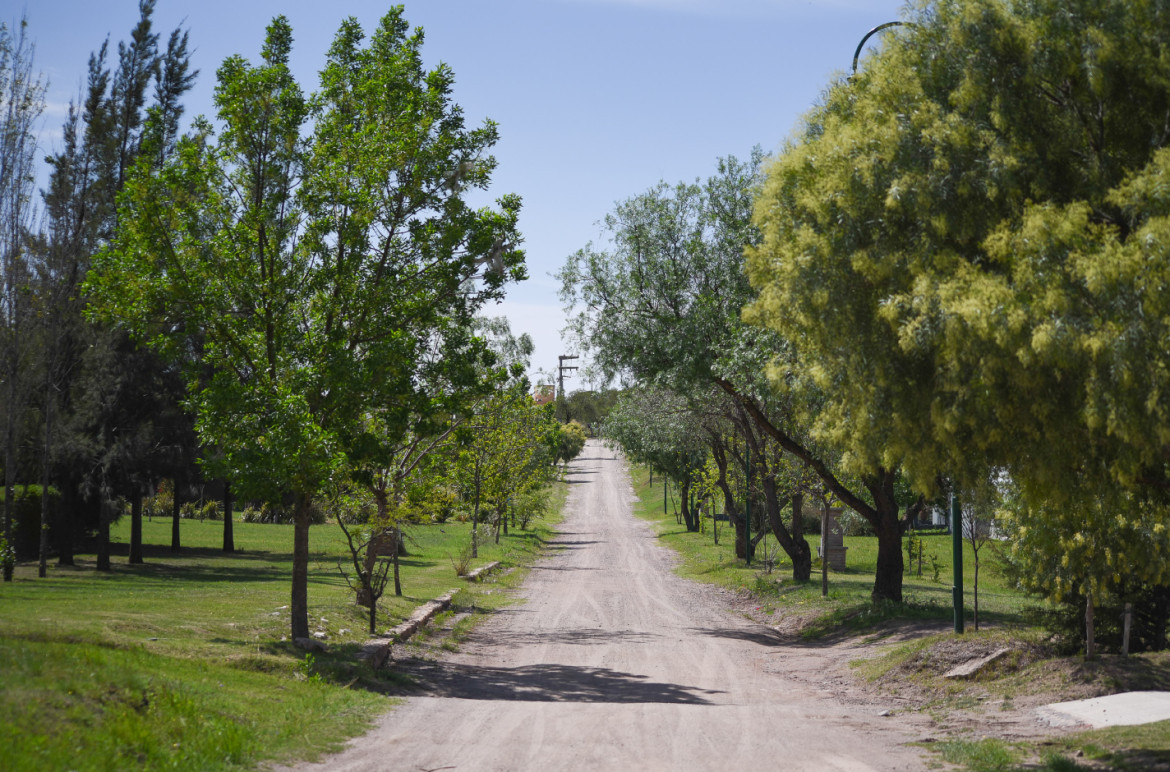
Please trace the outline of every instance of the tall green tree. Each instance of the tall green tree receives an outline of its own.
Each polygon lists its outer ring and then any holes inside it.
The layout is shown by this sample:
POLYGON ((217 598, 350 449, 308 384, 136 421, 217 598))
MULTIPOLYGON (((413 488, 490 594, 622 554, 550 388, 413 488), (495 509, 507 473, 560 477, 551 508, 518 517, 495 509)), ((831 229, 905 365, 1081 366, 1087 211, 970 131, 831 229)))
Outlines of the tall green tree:
MULTIPOLYGON (((455 357, 464 351, 475 309, 501 296, 506 282, 525 275, 516 227, 519 199, 507 195, 496 209, 474 209, 465 202, 466 189, 487 187, 495 161, 486 154, 498 137, 494 123, 468 130, 450 95, 454 75, 443 64, 428 72, 421 62, 422 31, 410 31, 399 6, 384 17, 367 43, 356 19, 343 22, 321 72, 321 90, 307 100, 288 69, 293 30, 282 16, 269 25, 259 65, 231 56, 219 69, 215 101, 222 130, 217 138, 206 121, 180 142, 173 161, 158 169, 141 164, 127 184, 117 241, 103 256, 91 284, 103 310, 168 352, 198 329, 202 342, 201 368, 187 380, 201 438, 220 449, 214 471, 230 478, 241 494, 271 499, 287 495, 294 500, 292 638, 307 637, 308 535, 312 502, 332 477, 345 471, 347 458, 366 447, 367 415, 379 411, 381 432, 405 434, 417 413, 440 409, 417 377, 435 346, 455 357), (490 269, 477 279, 480 264, 490 269)), ((468 355, 465 371, 474 372, 475 357, 468 355)))
MULTIPOLYGON (((49 186, 43 193, 47 224, 36 290, 43 342, 41 346, 43 444, 41 456, 42 479, 51 479, 63 495, 62 522, 54 523, 60 563, 72 563, 73 529, 106 531, 100 499, 119 495, 133 500, 131 562, 141 560, 140 500, 160 475, 168 475, 195 454, 191 424, 180 405, 182 382, 175 367, 129 340, 124 330, 93 323, 82 316, 87 299, 82 288, 94 254, 112 239, 117 226, 116 201, 128 172, 149 145, 151 161, 161 163, 174 144, 165 142, 165 123, 176 124, 183 111, 181 100, 197 73, 190 69, 185 33, 176 29, 166 52, 160 55, 152 23, 154 2, 139 2, 139 19, 128 43, 119 43, 117 67, 112 71, 107 63, 108 42, 90 57, 85 92, 70 107, 64 126, 62 148, 49 158, 49 186), (148 99, 151 80, 156 84, 154 103, 148 99)), ((108 565, 108 553, 102 548, 99 563, 108 565)))
POLYGON ((744 249, 760 239, 751 221, 761 153, 757 150, 748 162, 725 158, 705 184, 660 185, 620 204, 604 223, 612 241, 606 250, 588 246, 570 257, 560 274, 563 300, 580 311, 571 326, 599 366, 611 374, 623 373, 685 395, 705 394, 713 385, 738 402, 751 420, 785 451, 810 467, 840 500, 864 516, 878 530, 879 552, 873 598, 901 600, 902 566, 900 538, 907 515, 895 489, 900 476, 896 466, 873 464, 851 479, 842 472, 837 452, 808 433, 808 416, 795 409, 799 403, 815 414, 820 396, 819 388, 805 386, 798 373, 817 368, 815 359, 804 365, 785 336, 748 328, 741 319, 742 308, 756 297, 744 272, 744 249), (790 375, 771 383, 761 375, 762 365, 772 356, 790 375))
POLYGON ((37 121, 44 108, 45 81, 33 68, 34 47, 26 36, 27 23, 23 18, 16 30, 0 22, 0 269, 4 283, 0 290, 0 335, 0 377, 5 383, 4 485, 3 540, 0 544, 0 561, 4 581, 12 581, 14 567, 13 538, 13 487, 15 483, 17 428, 26 391, 30 385, 22 376, 29 354, 25 341, 30 332, 31 318, 28 299, 33 276, 29 251, 35 204, 34 198, 37 143, 37 121))
MULTIPOLYGON (((1065 511, 1053 524, 1098 523, 1164 509, 1170 491, 1167 317, 1170 262, 1166 195, 1170 65, 1165 52, 1170 16, 1160 3, 1075 0, 941 0, 916 4, 907 18, 915 23, 885 37, 885 45, 852 80, 834 83, 807 117, 804 130, 771 165, 755 212, 763 243, 749 251, 749 275, 760 296, 747 315, 793 341, 826 402, 810 423, 813 436, 841 451, 845 467, 859 475, 876 466, 905 469, 919 491, 930 492, 942 474, 973 486, 994 467, 1008 470, 1024 505, 1040 512, 1065 511)), ((1157 580, 1156 564, 1129 561, 1138 574, 1157 580)))

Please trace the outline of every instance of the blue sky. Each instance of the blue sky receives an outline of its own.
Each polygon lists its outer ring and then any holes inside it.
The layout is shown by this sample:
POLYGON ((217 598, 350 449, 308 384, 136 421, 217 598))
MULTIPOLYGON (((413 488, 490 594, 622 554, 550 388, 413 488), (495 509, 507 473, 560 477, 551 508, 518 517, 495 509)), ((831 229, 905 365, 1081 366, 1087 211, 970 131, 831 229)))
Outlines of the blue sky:
MULTIPOLYGON (((515 333, 529 332, 537 345, 532 369, 552 370, 558 354, 570 353, 558 336, 564 321, 552 275, 573 251, 604 238, 598 224, 615 202, 640 193, 662 179, 672 182, 709 176, 719 156, 746 156, 756 144, 771 153, 779 149, 832 78, 848 70, 855 46, 870 27, 900 18, 901 0, 422 0, 406 4, 406 20, 425 29, 424 55, 430 65, 446 61, 456 75, 455 97, 473 126, 490 117, 499 124, 501 139, 494 152, 499 163, 490 197, 513 191, 525 199, 521 223, 531 278, 515 288, 492 315, 508 315, 515 333)), ((390 4, 366 2, 203 0, 197 3, 158 0, 154 20, 164 39, 177 24, 189 28, 199 80, 186 102, 188 116, 210 112, 215 69, 226 56, 237 53, 256 60, 267 22, 278 12, 290 18, 295 38, 292 66, 306 92, 313 90, 328 44, 343 17, 353 15, 370 31, 390 4)), ((36 64, 51 80, 42 139, 43 151, 53 151, 69 99, 79 93, 89 53, 109 34, 112 48, 127 36, 137 19, 137 0, 37 0, 26 5, 3 0, 0 18, 12 22, 25 10, 36 45, 36 64)))

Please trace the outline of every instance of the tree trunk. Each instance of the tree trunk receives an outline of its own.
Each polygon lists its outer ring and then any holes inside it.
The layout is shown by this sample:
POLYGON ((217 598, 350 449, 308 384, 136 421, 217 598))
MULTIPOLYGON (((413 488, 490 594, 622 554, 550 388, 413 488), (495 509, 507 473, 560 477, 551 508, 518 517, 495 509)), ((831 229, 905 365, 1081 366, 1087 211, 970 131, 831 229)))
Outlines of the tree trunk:
MULTIPOLYGON (((783 512, 777 492, 774 476, 766 474, 762 480, 765 497, 765 504, 768 522, 780 546, 793 563, 793 580, 804 582, 811 578, 811 548, 803 536, 800 512, 802 497, 798 494, 792 496, 793 514, 793 529, 790 533, 783 521, 783 512)), ((765 474, 768 467, 764 466, 765 474)))
POLYGON ((307 600, 307 573, 309 557, 309 530, 311 522, 311 494, 304 492, 297 492, 294 507, 294 534, 291 599, 290 603, 291 619, 291 637, 294 641, 298 638, 307 638, 309 634, 307 600))
POLYGON ((976 551, 974 565, 974 585, 973 590, 974 594, 973 598, 974 614, 974 630, 979 631, 979 596, 978 592, 979 582, 979 566, 978 553, 976 551))
POLYGON ((828 593, 828 564, 826 544, 829 527, 829 506, 827 500, 823 506, 821 522, 821 560, 822 564, 821 575, 821 591, 822 597, 827 597, 828 593))
POLYGON ((472 558, 478 558, 478 518, 480 506, 478 490, 477 490, 473 510, 473 515, 471 535, 472 558))
POLYGON ((180 516, 181 510, 180 487, 178 478, 173 478, 172 483, 173 492, 172 499, 172 517, 171 552, 176 553, 180 552, 181 548, 180 533, 180 516))
POLYGON ((1094 607, 1091 591, 1086 593, 1086 609, 1085 613, 1086 635, 1086 652, 1085 656, 1086 660, 1096 660, 1095 638, 1094 607))
POLYGON ((4 511, 3 538, 8 551, 0 555, 0 560, 3 564, 3 582, 12 582, 15 564, 15 550, 13 536, 13 516, 14 506, 13 497, 15 481, 15 466, 16 462, 15 445, 16 397, 15 383, 16 377, 15 363, 8 371, 7 408, 4 459, 4 511))
POLYGON ((129 564, 144 564, 142 540, 142 495, 139 491, 135 491, 131 503, 131 526, 129 554, 129 564))
POLYGON ((896 509, 892 512, 884 512, 877 523, 873 523, 878 537, 878 551, 875 581, 871 596, 874 602, 885 600, 901 603, 902 599, 902 585, 904 565, 901 547, 901 531, 896 509))
MULTIPOLYGON (((45 394, 45 429, 42 463, 40 527, 38 557, 38 576, 44 579, 47 575, 47 566, 49 546, 50 516, 49 493, 52 423, 53 404, 50 379, 46 375, 45 394)), ((47 364, 47 372, 51 372, 47 364)))
POLYGON ((797 492, 791 497, 792 509, 792 530, 794 549, 789 555, 793 562, 793 577, 795 581, 806 582, 810 580, 812 568, 811 548, 804 534, 803 507, 803 496, 797 492))
POLYGON ((717 441, 711 444, 713 455, 719 470, 719 475, 716 484, 724 496, 724 510, 730 524, 735 530, 735 538, 734 545, 736 558, 744 559, 747 554, 745 519, 739 515, 734 495, 728 482, 726 473, 727 465, 726 453, 721 443, 717 441))
POLYGON ((233 512, 233 500, 231 492, 230 482, 225 479, 223 498, 224 519, 223 540, 223 552, 228 553, 234 553, 233 512))
MULTIPOLYGON (((399 557, 402 543, 401 526, 396 523, 394 531, 394 542, 392 555, 393 565, 393 572, 395 595, 401 597, 402 593, 400 578, 400 564, 399 557)), ((377 604, 371 604, 372 606, 377 604)))
POLYGON ((726 379, 716 378, 714 383, 740 403, 751 418, 785 450, 803 461, 820 477, 829 491, 844 504, 860 514, 876 529, 879 538, 878 561, 872 598, 900 601, 902 584, 901 531, 898 522, 898 509, 893 497, 893 485, 897 475, 889 470, 878 469, 873 476, 863 481, 877 505, 871 507, 863 498, 841 482, 831 470, 825 460, 771 422, 755 401, 749 396, 743 394, 726 379))
POLYGON ((109 524, 109 504, 103 497, 99 507, 99 534, 97 560, 96 567, 98 571, 108 572, 111 570, 110 557, 109 524))
POLYGON ((699 528, 699 524, 689 504, 690 500, 690 494, 691 482, 689 477, 682 480, 680 495, 681 497, 682 515, 686 528, 688 532, 698 532, 699 528))

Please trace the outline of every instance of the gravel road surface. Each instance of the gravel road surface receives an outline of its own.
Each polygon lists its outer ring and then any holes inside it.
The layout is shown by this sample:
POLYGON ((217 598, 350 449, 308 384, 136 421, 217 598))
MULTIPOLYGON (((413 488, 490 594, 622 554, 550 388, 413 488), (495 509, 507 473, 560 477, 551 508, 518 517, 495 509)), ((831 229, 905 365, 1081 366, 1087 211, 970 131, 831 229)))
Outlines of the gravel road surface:
POLYGON ((351 742, 345 751, 301 770, 851 770, 924 770, 921 750, 905 744, 922 737, 925 727, 913 716, 878 716, 884 706, 833 693, 843 655, 826 656, 726 610, 728 595, 672 574, 673 556, 632 513, 633 494, 624 460, 592 440, 568 473, 571 486, 564 523, 548 558, 537 564, 522 587, 523 602, 500 611, 474 631, 458 653, 412 667, 427 690, 379 719, 374 729, 351 742))

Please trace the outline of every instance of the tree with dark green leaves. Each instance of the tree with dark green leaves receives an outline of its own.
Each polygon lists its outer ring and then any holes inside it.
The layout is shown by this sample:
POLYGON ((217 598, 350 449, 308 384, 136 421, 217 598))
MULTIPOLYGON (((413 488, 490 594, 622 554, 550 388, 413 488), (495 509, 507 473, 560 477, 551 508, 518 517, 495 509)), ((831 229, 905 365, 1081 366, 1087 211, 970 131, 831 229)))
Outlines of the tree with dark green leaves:
POLYGON ((219 68, 215 99, 221 130, 202 120, 193 135, 181 139, 172 160, 158 168, 141 163, 127 182, 116 241, 102 256, 89 283, 100 311, 168 353, 199 330, 203 367, 187 376, 200 437, 219 451, 215 466, 242 495, 271 499, 288 495, 294 502, 292 638, 307 638, 308 534, 312 501, 367 443, 368 415, 378 410, 380 433, 406 433, 411 415, 442 406, 417 385, 430 351, 467 358, 463 371, 471 378, 477 362, 468 352, 472 316, 481 305, 501 297, 506 282, 525 276, 516 223, 520 200, 506 195, 495 209, 469 207, 465 191, 488 186, 494 161, 487 153, 498 137, 494 123, 469 130, 450 96, 454 76, 445 65, 427 71, 421 61, 422 31, 410 31, 399 6, 386 14, 367 43, 356 20, 344 21, 327 56, 318 93, 307 99, 287 68, 293 31, 282 16, 269 25, 259 64, 234 55, 219 68))
MULTIPOLYGON (((133 501, 131 562, 141 561, 141 499, 161 476, 173 476, 197 454, 191 420, 181 406, 182 382, 178 369, 129 339, 125 330, 93 323, 82 316, 87 299, 82 288, 95 253, 114 236, 117 226, 116 201, 131 167, 140 162, 147 146, 151 163, 162 163, 174 142, 166 140, 182 113, 181 99, 197 75, 190 68, 186 33, 175 29, 165 54, 157 50, 158 35, 152 31, 153 0, 139 2, 140 16, 128 43, 118 44, 118 64, 112 72, 107 65, 108 42, 90 57, 85 95, 69 106, 60 151, 47 159, 50 166, 49 187, 43 192, 47 227, 37 267, 36 299, 41 320, 42 422, 44 435, 41 456, 42 480, 52 480, 64 496, 58 523, 53 523, 60 563, 71 564, 74 530, 106 532, 105 500, 119 495, 133 501), (149 101, 150 82, 155 82, 155 101, 149 101)), ((98 563, 108 566, 108 550, 101 548, 98 563)))
POLYGON ((0 290, 0 335, 0 378, 4 380, 5 428, 3 457, 4 477, 3 532, 0 536, 0 561, 4 581, 12 581, 15 562, 13 546, 13 488, 15 484, 17 428, 30 384, 22 374, 26 370, 30 353, 25 342, 31 330, 31 308, 28 300, 33 277, 29 252, 35 207, 34 196, 37 144, 36 123, 44 107, 45 80, 33 69, 34 48, 26 36, 26 22, 22 19, 18 30, 0 22, 0 271, 3 275, 0 290))

